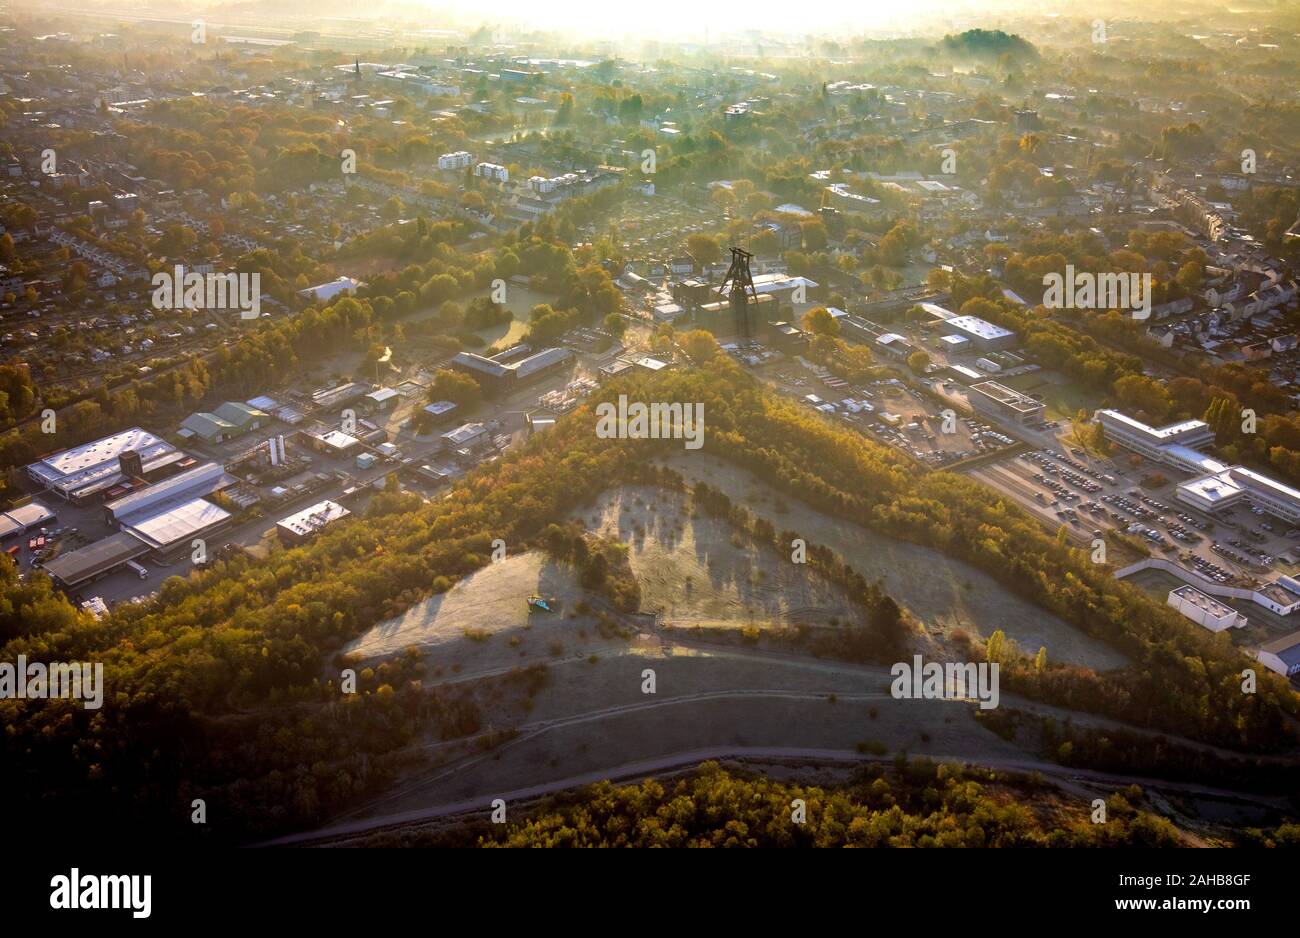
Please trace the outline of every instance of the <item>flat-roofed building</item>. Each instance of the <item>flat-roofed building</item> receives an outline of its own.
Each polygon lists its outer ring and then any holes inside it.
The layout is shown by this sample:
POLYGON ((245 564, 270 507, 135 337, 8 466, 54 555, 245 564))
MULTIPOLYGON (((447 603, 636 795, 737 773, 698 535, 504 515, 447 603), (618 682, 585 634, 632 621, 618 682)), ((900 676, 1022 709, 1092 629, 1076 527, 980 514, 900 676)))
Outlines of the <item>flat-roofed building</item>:
POLYGON ((128 517, 140 519, 170 510, 178 505, 219 492, 235 484, 237 480, 226 472, 219 463, 209 462, 138 490, 105 504, 105 510, 109 523, 121 526, 128 517))
POLYGON ((948 367, 951 372, 958 382, 969 385, 982 381, 987 377, 981 372, 968 366, 950 363, 948 367))
POLYGON ((1278 580, 1255 589, 1252 600, 1279 615, 1286 616, 1300 608, 1300 583, 1291 577, 1281 576, 1278 580))
POLYGON ((1176 498, 1208 513, 1222 511, 1247 500, 1258 507, 1292 524, 1300 523, 1300 491, 1272 478, 1242 466, 1234 466, 1188 480, 1178 485, 1175 491, 1176 498))
POLYGON ((135 427, 43 458, 27 467, 28 476, 38 485, 69 501, 83 503, 122 481, 125 477, 121 465, 121 454, 132 451, 138 454, 142 462, 147 464, 176 449, 170 443, 140 428, 135 427))
POLYGON ((1020 392, 993 381, 983 381, 969 386, 968 399, 973 407, 996 417, 1022 424, 1030 424, 1040 422, 1045 411, 1045 405, 1020 392))
POLYGON ((1257 660, 1266 667, 1283 676, 1292 677, 1300 673, 1300 630, 1289 635, 1276 639, 1261 646, 1256 655, 1257 660))
POLYGON ((346 508, 330 500, 325 500, 278 521, 276 525, 277 533, 290 544, 301 543, 312 538, 327 527, 349 516, 351 512, 346 508))
POLYGON ((455 402, 442 400, 430 403, 423 408, 423 413, 428 415, 433 426, 444 424, 453 419, 459 408, 455 402))
MULTIPOLYGON (((56 518, 56 513, 40 502, 33 501, 26 504, 12 509, 0 516, 0 521, 7 521, 13 528, 6 533, 25 533, 33 529, 53 522, 56 518)), ((4 527, 0 525, 0 537, 5 536, 4 527)))
POLYGON ((963 315, 948 319, 941 323, 942 328, 952 334, 960 335, 982 350, 1004 349, 1014 347, 1018 340, 1014 332, 974 316, 963 315))
POLYGON ((65 589, 70 589, 108 573, 127 562, 147 554, 150 550, 150 546, 129 532, 119 532, 77 550, 62 554, 46 563, 44 569, 58 585, 65 589))
POLYGON ((453 451, 464 449, 474 450, 486 446, 491 440, 487 426, 481 423, 469 423, 441 434, 442 447, 446 450, 453 451))
POLYGON ((310 434, 311 444, 318 452, 326 453, 337 456, 343 456, 347 455, 360 445, 360 440, 353 436, 340 430, 332 429, 327 431, 310 434))
POLYGON ((601 376, 600 380, 603 381, 619 377, 633 370, 635 367, 632 362, 621 359, 616 360, 600 367, 599 372, 601 376))
POLYGON ((1218 632, 1230 628, 1241 628, 1247 624, 1246 618, 1231 607, 1201 592, 1190 585, 1183 585, 1168 593, 1167 604, 1176 609, 1187 618, 1213 632, 1218 632))
POLYGON ((1109 409, 1101 409, 1096 412, 1095 419, 1102 425, 1106 439, 1116 443, 1158 462, 1169 462, 1165 448, 1175 445, 1188 448, 1193 448, 1211 442, 1215 436, 1205 421, 1191 420, 1169 424, 1163 427, 1152 427, 1121 412, 1109 409))
POLYGON ((905 360, 917 349, 901 335, 889 332, 885 332, 877 337, 872 344, 874 348, 896 358, 905 360))
POLYGON ((231 513, 205 498, 197 497, 171 504, 160 510, 149 509, 124 518, 121 523, 122 530, 134 535, 164 556, 180 552, 191 552, 193 540, 206 538, 216 534, 228 527, 233 517, 231 513))

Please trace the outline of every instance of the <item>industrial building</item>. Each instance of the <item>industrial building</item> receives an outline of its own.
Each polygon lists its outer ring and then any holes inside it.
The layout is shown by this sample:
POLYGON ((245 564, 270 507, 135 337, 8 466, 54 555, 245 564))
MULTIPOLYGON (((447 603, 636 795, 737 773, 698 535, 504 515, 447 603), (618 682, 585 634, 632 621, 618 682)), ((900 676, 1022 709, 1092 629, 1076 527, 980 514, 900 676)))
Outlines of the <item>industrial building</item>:
POLYGON ((1182 447, 1188 450, 1210 442, 1214 439, 1214 434, 1207 424, 1199 420, 1188 420, 1157 428, 1147 425, 1116 410, 1102 409, 1096 412, 1095 419, 1102 425, 1106 439, 1132 450, 1155 461, 1177 466, 1175 459, 1187 459, 1186 454, 1179 450, 1169 451, 1169 447, 1182 447))
POLYGON ((458 405, 453 402, 444 400, 430 403, 423 408, 423 412, 429 416, 433 425, 444 424, 454 418, 458 405))
POLYGON ((205 539, 221 532, 229 526, 233 517, 231 513, 207 499, 197 497, 169 505, 164 510, 146 511, 124 518, 121 524, 122 531, 133 535, 164 557, 191 550, 193 539, 205 539))
POLYGON ((199 438, 210 444, 217 444, 237 437, 268 424, 271 418, 268 413, 241 402, 225 402, 210 412, 199 412, 191 414, 183 420, 178 435, 186 439, 199 438))
POLYGON ((334 429, 307 434, 311 447, 317 451, 339 457, 349 456, 362 442, 353 435, 334 429))
POLYGON ((129 453, 135 454, 143 471, 147 473, 157 461, 179 451, 169 443, 137 426, 100 439, 47 456, 27 467, 28 476, 38 485, 66 500, 76 503, 85 503, 128 478, 122 467, 122 456, 129 453))
POLYGON ((31 530, 52 523, 56 518, 56 514, 43 504, 33 501, 25 505, 13 508, 0 515, 0 539, 19 534, 24 534, 31 530))
POLYGON ((330 500, 325 500, 278 521, 276 527, 278 535, 289 544, 298 544, 310 539, 328 526, 349 516, 351 512, 346 508, 330 500))
POLYGON ((125 496, 106 503, 105 510, 109 523, 120 526, 125 518, 132 516, 139 517, 146 513, 156 513, 183 502, 213 494, 231 486, 237 481, 216 462, 208 462, 152 485, 137 490, 125 496))
POLYGON ((120 532, 77 550, 62 554, 46 563, 44 568, 57 585, 64 589, 71 589, 105 574, 149 552, 151 548, 132 533, 120 532))
POLYGON ((1259 662, 1271 670, 1286 677, 1293 677, 1300 673, 1300 632, 1296 632, 1262 645, 1255 656, 1259 662))
POLYGON ((1300 524, 1300 491, 1272 478, 1242 466, 1224 467, 1219 463, 1220 470, 1179 483, 1175 490, 1176 498, 1207 513, 1222 511, 1244 501, 1248 501, 1260 508, 1292 524, 1300 524))
POLYGON ((1008 419, 1023 424, 1032 424, 1042 421, 1046 405, 1022 393, 993 381, 984 381, 969 386, 968 399, 973 407, 997 418, 1008 419))
POLYGON ((968 340, 972 345, 984 351, 1007 349, 1015 346, 1018 340, 1015 333, 977 317, 962 315, 944 321, 939 325, 951 335, 957 335, 968 340))
POLYGON ((1157 462, 1194 474, 1193 478, 1178 484, 1174 492, 1177 499, 1211 515, 1247 501, 1293 524, 1300 523, 1300 491, 1272 478, 1242 466, 1229 466, 1192 448, 1214 440, 1213 430, 1201 420, 1189 420, 1156 429, 1117 411, 1102 409, 1096 412, 1096 418, 1103 426, 1106 438, 1157 462))
POLYGON ((472 451, 486 446, 490 440, 489 430, 483 423, 470 423, 441 434, 442 448, 448 451, 468 450, 472 451))
POLYGON ((311 398, 316 407, 326 410, 340 408, 363 397, 373 389, 369 385, 357 382, 350 382, 333 388, 318 390, 312 393, 311 398))
POLYGON ((131 533, 150 548, 165 556, 190 549, 193 539, 210 537, 228 527, 234 516, 206 498, 229 487, 237 481, 217 463, 209 462, 105 504, 107 520, 121 531, 131 533))
POLYGON ((364 405, 370 412, 384 412, 393 408, 400 399, 400 395, 394 388, 382 387, 368 393, 364 397, 364 405))
POLYGON ((1176 609, 1187 618, 1213 632, 1219 632, 1229 628, 1242 628, 1248 623, 1246 617, 1227 605, 1201 592, 1190 585, 1183 585, 1171 591, 1167 598, 1167 605, 1176 609))
POLYGON ((476 379, 486 393, 497 395, 507 393, 519 385, 535 380, 565 367, 573 359, 573 352, 564 348, 547 348, 515 361, 502 362, 502 355, 510 357, 510 350, 490 358, 467 352, 458 353, 451 361, 451 367, 476 379))

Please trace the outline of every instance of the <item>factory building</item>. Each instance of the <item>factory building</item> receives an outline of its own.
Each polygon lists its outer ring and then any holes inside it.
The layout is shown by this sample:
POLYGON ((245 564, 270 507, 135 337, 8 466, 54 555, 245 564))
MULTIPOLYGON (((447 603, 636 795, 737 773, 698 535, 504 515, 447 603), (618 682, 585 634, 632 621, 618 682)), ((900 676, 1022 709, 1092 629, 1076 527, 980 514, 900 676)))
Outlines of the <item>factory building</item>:
POLYGON ((1031 424, 1041 422, 1045 411, 1045 405, 1022 393, 993 381, 984 381, 970 385, 968 392, 968 399, 973 407, 1000 419, 1008 419, 1021 424, 1031 424))
POLYGON ((451 368, 475 378, 486 393, 493 395, 504 394, 523 384, 543 377, 567 366, 574 357, 570 350, 562 348, 548 348, 514 361, 502 362, 502 356, 510 357, 510 350, 490 358, 467 352, 458 353, 451 361, 451 368))
POLYGON ((1259 648, 1256 657, 1259 662, 1273 671, 1285 677, 1293 677, 1300 673, 1300 632, 1296 632, 1265 644, 1259 648))
POLYGON ((351 512, 346 508, 330 500, 325 500, 278 521, 276 527, 278 535, 288 544, 299 544, 311 539, 327 527, 349 516, 351 512))
POLYGON ((1187 458, 1180 450, 1172 454, 1167 451, 1169 447, 1177 446, 1189 449, 1211 442, 1215 436, 1207 424, 1199 420, 1188 420, 1157 428, 1149 426, 1116 410, 1104 409, 1096 411, 1095 418, 1103 427, 1106 439, 1139 453, 1154 461, 1172 464, 1171 455, 1187 458))
POLYGON ((108 573, 127 563, 148 553, 151 547, 129 532, 119 532, 77 550, 62 554, 46 563, 44 570, 61 589, 72 589, 108 573))
POLYGON ((1247 624, 1247 619, 1231 607, 1201 592, 1190 585, 1183 585, 1171 591, 1167 598, 1167 605, 1176 609, 1187 618, 1213 632, 1219 632, 1229 628, 1241 628, 1247 624))
POLYGON ((123 454, 135 454, 126 458, 128 464, 135 458, 141 470, 147 473, 157 461, 178 452, 170 443, 140 428, 135 427, 43 458, 27 467, 28 476, 39 486, 68 501, 79 504, 88 502, 130 477, 123 469, 123 454))
POLYGON ((1292 524, 1300 524, 1300 491, 1281 482, 1242 466, 1233 466, 1185 481, 1176 487, 1176 498, 1205 512, 1212 513, 1228 509, 1241 502, 1248 501, 1260 508, 1292 524))
POLYGON ((941 328, 951 335, 957 335, 968 340, 973 346, 983 351, 1001 350, 1014 347, 1018 341, 1016 333, 974 316, 957 316, 940 323, 941 328))

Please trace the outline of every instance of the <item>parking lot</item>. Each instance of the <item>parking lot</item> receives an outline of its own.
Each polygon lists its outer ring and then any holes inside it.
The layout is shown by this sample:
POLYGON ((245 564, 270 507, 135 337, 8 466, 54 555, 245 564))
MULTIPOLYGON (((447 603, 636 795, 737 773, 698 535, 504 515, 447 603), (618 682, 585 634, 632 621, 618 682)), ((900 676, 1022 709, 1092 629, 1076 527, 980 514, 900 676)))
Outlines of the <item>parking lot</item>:
POLYGON ((1288 555, 1300 537, 1300 530, 1279 531, 1281 523, 1251 505, 1213 518, 1175 500, 1172 480, 1153 488, 1144 488, 1136 479, 1152 477, 1140 467, 1125 472, 1115 460, 1057 447, 1035 450, 972 470, 971 475, 1011 496, 1049 525, 1065 525, 1075 539, 1087 541, 1113 530, 1146 541, 1154 555, 1178 562, 1215 582, 1236 585, 1265 581, 1295 568, 1288 555))

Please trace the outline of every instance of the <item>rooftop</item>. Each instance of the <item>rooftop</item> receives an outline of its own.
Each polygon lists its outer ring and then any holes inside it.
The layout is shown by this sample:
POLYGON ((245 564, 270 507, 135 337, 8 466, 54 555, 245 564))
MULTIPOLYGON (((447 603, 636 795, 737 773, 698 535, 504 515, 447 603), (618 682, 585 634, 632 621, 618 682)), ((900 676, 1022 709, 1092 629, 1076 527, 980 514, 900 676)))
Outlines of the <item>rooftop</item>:
POLYGON ((137 521, 130 519, 124 522, 124 528, 155 548, 164 548, 190 538, 231 518, 231 513, 203 498, 192 498, 162 512, 142 517, 137 521))
POLYGON ((149 546, 130 532, 119 532, 80 549, 63 554, 47 562, 44 569, 52 577, 68 586, 73 586, 148 552, 149 546))
POLYGON ((1208 429, 1208 425, 1202 420, 1190 420, 1171 424, 1158 428, 1152 427, 1119 411, 1108 409, 1101 409, 1096 413, 1103 420, 1122 425, 1131 431, 1147 437, 1154 443, 1163 443, 1195 431, 1208 429))
POLYGON ((276 526, 284 528, 297 535, 304 536, 315 533, 331 523, 346 517, 352 513, 348 509, 330 500, 325 500, 278 521, 276 526))
POLYGON ((1189 602, 1206 611, 1216 618, 1224 618, 1235 614, 1235 610, 1223 603, 1201 592, 1190 585, 1183 585, 1171 591, 1171 596, 1179 596, 1183 601, 1189 602))
POLYGON ((957 316, 946 321, 945 325, 979 337, 985 339, 992 339, 1005 338, 1014 336, 1013 332, 974 316, 957 316))
POLYGON ((1008 407, 1021 412, 1030 412, 1043 408, 1043 404, 1013 389, 992 381, 986 381, 969 386, 971 390, 978 392, 1008 407))
POLYGON ((1279 638, 1260 646, 1260 651, 1276 655, 1280 659, 1289 666, 1300 664, 1300 630, 1286 636, 1279 638))

